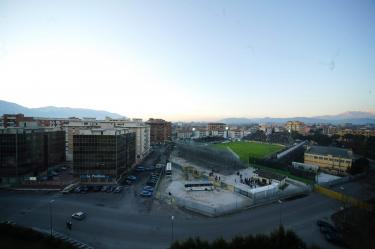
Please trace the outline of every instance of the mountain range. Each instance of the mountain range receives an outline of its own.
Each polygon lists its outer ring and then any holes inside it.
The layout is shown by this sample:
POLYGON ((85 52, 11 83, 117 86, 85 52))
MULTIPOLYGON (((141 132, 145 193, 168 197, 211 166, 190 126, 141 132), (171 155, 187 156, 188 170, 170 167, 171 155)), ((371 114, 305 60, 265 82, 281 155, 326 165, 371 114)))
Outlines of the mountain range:
POLYGON ((41 117, 62 118, 77 117, 81 118, 86 117, 101 119, 105 119, 105 117, 118 118, 124 118, 124 116, 116 113, 112 113, 107 111, 88 109, 81 108, 59 107, 50 106, 37 108, 30 108, 23 106, 19 105, 15 103, 0 100, 0 116, 4 114, 14 114, 21 113, 27 116, 41 117))
POLYGON ((355 125, 375 124, 375 114, 371 112, 350 111, 335 115, 329 115, 309 117, 301 117, 279 118, 273 118, 269 117, 261 118, 226 118, 218 121, 227 124, 239 124, 262 123, 284 123, 288 121, 300 121, 308 124, 325 123, 336 124, 351 123, 355 125))
MULTIPOLYGON (((273 117, 257 118, 239 118, 235 117, 222 119, 218 121, 224 123, 233 125, 238 124, 265 123, 284 123, 288 121, 300 121, 308 124, 319 123, 328 123, 335 124, 350 123, 358 125, 369 124, 375 124, 375 112, 348 111, 337 115, 328 115, 309 117, 271 118, 273 117)), ((86 117, 101 119, 105 119, 105 117, 118 118, 123 118, 125 117, 119 114, 101 110, 87 109, 81 108, 59 107, 50 106, 37 108, 30 108, 10 102, 0 100, 0 115, 7 114, 14 114, 21 113, 26 116, 43 117, 60 118, 77 117, 81 118, 86 117)))

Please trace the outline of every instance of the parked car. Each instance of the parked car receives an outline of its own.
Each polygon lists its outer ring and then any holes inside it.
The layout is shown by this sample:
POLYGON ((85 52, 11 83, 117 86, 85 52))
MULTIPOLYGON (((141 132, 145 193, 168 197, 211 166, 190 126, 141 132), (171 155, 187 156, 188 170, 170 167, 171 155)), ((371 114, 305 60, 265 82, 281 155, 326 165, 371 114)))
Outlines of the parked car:
POLYGON ((114 191, 114 193, 118 193, 122 192, 123 188, 124 187, 118 186, 114 189, 113 193, 114 191))
POLYGON ((146 184, 150 186, 155 186, 156 184, 156 183, 152 181, 148 181, 146 184))
POLYGON ((82 220, 85 219, 86 215, 84 212, 80 211, 79 212, 73 213, 71 217, 74 219, 78 220, 82 220))
POLYGON ((155 189, 151 186, 147 186, 143 187, 143 190, 151 192, 155 191, 153 190, 155 189))
POLYGON ((44 176, 39 179, 42 181, 47 181, 48 179, 48 177, 46 176, 44 176))
POLYGON ((80 192, 88 192, 89 191, 89 187, 87 186, 82 186, 82 191, 80 192))
POLYGON ((56 171, 52 171, 50 175, 53 176, 58 176, 59 175, 56 171))
POLYGON ((112 192, 115 188, 115 186, 108 186, 107 190, 105 191, 108 193, 112 192))
POLYGON ((82 190, 83 189, 79 186, 75 188, 74 191, 76 193, 80 193, 82 190))
POLYGON ((148 166, 146 167, 145 168, 146 171, 151 171, 155 170, 155 166, 148 166))
POLYGON ((102 186, 94 186, 93 189, 94 192, 99 192, 102 188, 102 186))
POLYGON ((109 186, 103 186, 101 190, 102 192, 106 192, 109 186))
POLYGON ((125 180, 124 183, 125 186, 129 186, 132 185, 133 182, 129 180, 125 180))
POLYGON ((136 172, 141 172, 145 171, 145 167, 141 166, 137 166, 135 169, 136 172))
POLYGON ((132 181, 136 181, 137 178, 135 177, 136 176, 130 175, 126 177, 127 180, 132 181))
POLYGON ((148 180, 156 183, 158 180, 158 178, 152 177, 148 180))
POLYGON ((151 197, 152 195, 152 193, 148 191, 143 190, 140 195, 143 197, 151 197))

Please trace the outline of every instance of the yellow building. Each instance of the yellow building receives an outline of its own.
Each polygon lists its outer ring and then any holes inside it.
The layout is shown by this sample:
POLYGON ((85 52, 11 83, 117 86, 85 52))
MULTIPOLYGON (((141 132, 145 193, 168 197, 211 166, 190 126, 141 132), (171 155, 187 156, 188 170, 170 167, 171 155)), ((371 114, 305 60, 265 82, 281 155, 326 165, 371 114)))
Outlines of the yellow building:
POLYGON ((303 122, 297 121, 289 121, 285 124, 285 128, 289 131, 287 132, 291 132, 293 131, 297 132, 301 134, 305 134, 305 124, 303 122))
POLYGON ((344 129, 337 132, 338 135, 343 136, 347 134, 358 135, 362 135, 368 137, 375 136, 375 130, 367 129, 359 129, 355 130, 351 129, 344 129))
POLYGON ((308 148, 304 154, 304 164, 311 164, 319 166, 320 170, 330 172, 328 173, 339 175, 347 175, 346 170, 352 166, 352 152, 351 150, 334 147, 317 146, 313 146, 308 148))

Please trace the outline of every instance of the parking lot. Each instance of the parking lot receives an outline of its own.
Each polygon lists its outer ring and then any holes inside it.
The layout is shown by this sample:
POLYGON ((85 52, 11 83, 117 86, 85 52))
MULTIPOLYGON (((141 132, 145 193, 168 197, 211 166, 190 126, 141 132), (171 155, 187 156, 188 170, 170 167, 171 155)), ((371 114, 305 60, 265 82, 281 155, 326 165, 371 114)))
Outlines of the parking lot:
POLYGON ((128 209, 138 213, 149 213, 153 210, 159 211, 162 205, 159 201, 154 199, 158 182, 161 180, 162 174, 162 169, 158 165, 156 168, 157 163, 160 159, 160 155, 164 152, 164 147, 159 146, 141 163, 134 168, 131 172, 124 176, 118 185, 99 185, 91 186, 82 184, 76 186, 68 193, 61 196, 61 198, 74 201, 83 200, 96 206, 114 208, 128 209))
POLYGON ((66 162, 51 167, 43 173, 37 177, 25 178, 23 182, 19 187, 42 188, 48 188, 52 189, 54 188, 59 189, 74 182, 75 180, 73 173, 73 168, 71 162, 66 162))

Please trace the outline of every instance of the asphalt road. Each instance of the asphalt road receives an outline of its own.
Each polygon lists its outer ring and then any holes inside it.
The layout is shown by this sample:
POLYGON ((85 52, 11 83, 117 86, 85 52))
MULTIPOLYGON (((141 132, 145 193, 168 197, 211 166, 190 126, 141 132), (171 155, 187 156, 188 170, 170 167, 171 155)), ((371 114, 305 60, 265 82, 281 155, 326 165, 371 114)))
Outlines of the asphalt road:
POLYGON ((172 228, 171 215, 175 217, 173 224, 173 239, 182 239, 192 236, 198 236, 202 238, 211 240, 221 236, 228 239, 240 234, 244 235, 269 232, 279 226, 281 213, 281 222, 286 228, 293 229, 309 244, 315 243, 324 248, 336 248, 324 240, 315 223, 317 219, 327 217, 340 208, 340 204, 335 201, 314 193, 301 199, 250 209, 239 213, 217 218, 208 218, 184 212, 172 206, 149 199, 144 199, 134 195, 141 186, 136 185, 126 189, 122 194, 104 193, 72 194, 64 195, 57 193, 12 192, 6 191, 0 191, 0 220, 13 220, 18 224, 30 227, 34 227, 49 230, 49 200, 55 200, 52 205, 53 229, 97 248, 168 248, 172 239, 172 228), (75 211, 85 211, 88 215, 84 221, 73 221, 73 228, 71 232, 65 228, 65 221, 75 211))

